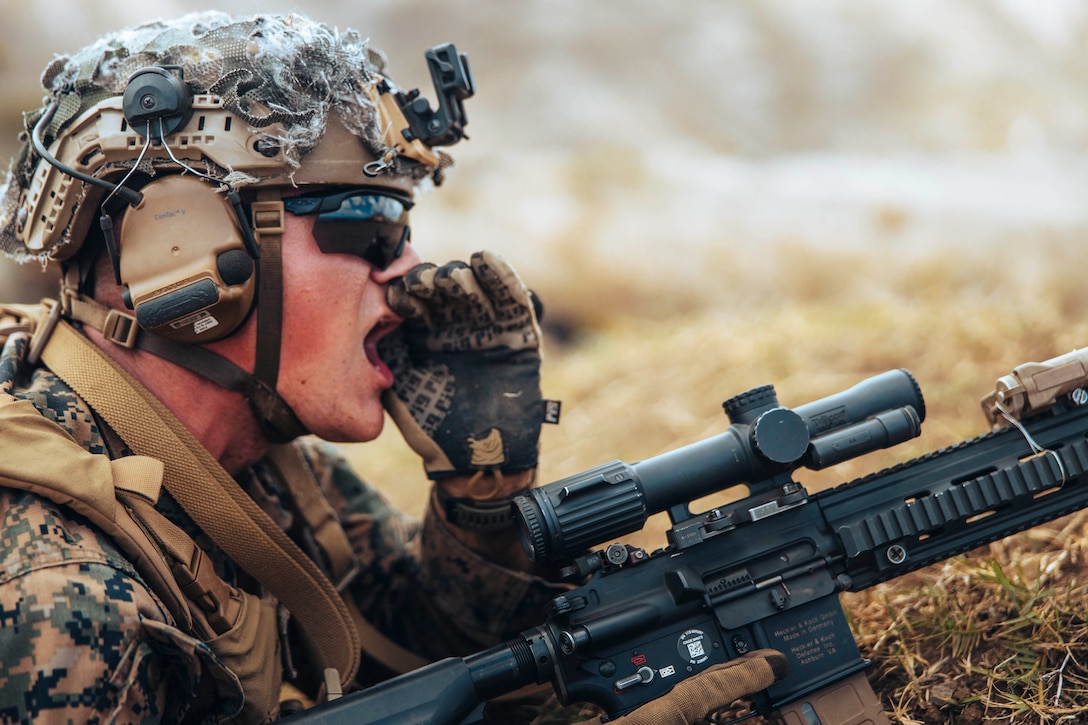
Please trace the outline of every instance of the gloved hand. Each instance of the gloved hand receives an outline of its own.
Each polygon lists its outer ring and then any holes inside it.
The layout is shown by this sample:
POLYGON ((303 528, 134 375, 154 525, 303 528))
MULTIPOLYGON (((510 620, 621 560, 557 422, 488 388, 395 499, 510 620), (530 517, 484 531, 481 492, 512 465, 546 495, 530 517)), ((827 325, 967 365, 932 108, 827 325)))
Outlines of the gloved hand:
POLYGON ((401 278, 390 283, 387 296, 390 307, 405 320, 398 331, 382 339, 379 353, 395 375, 394 387, 383 395, 384 405, 410 446, 424 459, 425 470, 432 479, 490 471, 515 472, 533 469, 537 466, 538 441, 544 410, 539 379, 541 333, 531 294, 514 270, 498 255, 486 251, 473 254, 469 265, 455 261, 440 267, 427 263, 418 265, 401 278))
MULTIPOLYGON (((759 692, 785 677, 789 671, 786 656, 777 650, 763 649, 751 652, 728 662, 712 666, 705 671, 680 683, 667 694, 642 706, 625 716, 608 721, 609 725, 694 725, 704 720, 710 713, 728 706, 736 700, 759 692)), ((596 725, 597 721, 587 721, 580 725, 596 725)))

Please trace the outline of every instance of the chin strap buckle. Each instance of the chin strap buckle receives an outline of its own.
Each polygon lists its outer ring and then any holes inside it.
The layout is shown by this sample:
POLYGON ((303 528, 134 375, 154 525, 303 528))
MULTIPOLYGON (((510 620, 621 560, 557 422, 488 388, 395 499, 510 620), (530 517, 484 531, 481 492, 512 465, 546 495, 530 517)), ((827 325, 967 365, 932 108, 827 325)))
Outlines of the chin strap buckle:
POLYGON ((135 316, 129 314, 116 309, 110 309, 107 313, 101 330, 104 336, 112 342, 126 348, 131 349, 135 347, 137 337, 140 329, 135 316))
POLYGON ((281 201, 257 201, 251 204, 251 210, 254 233, 258 236, 272 234, 282 235, 285 231, 285 204, 281 201))

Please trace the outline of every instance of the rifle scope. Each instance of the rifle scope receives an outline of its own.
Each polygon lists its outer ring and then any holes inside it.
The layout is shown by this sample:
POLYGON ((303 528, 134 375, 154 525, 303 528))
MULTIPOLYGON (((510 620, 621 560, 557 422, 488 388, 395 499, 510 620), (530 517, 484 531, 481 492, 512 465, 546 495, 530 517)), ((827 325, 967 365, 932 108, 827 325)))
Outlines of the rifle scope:
MULTIPOLYGON (((560 562, 581 554, 588 548, 643 528, 648 516, 668 509, 675 525, 679 508, 701 497, 737 484, 748 483, 751 497, 789 482, 789 474, 801 466, 816 470, 916 437, 925 416, 924 400, 917 382, 907 370, 899 369, 875 375, 846 390, 793 409, 780 407, 773 387, 765 384, 722 403, 731 424, 724 433, 631 465, 617 460, 529 491, 513 500, 519 539, 530 560, 560 562)), ((749 512, 748 521, 759 516, 749 512)))

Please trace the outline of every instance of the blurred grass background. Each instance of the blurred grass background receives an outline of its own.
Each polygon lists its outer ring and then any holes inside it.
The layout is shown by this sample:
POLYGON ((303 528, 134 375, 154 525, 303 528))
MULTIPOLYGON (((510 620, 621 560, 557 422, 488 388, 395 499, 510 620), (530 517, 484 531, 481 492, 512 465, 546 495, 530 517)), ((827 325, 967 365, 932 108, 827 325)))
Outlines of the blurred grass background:
MULTIPOLYGON (((437 263, 489 247, 509 257, 544 300, 549 338, 544 366, 545 396, 563 400, 563 422, 543 432, 542 483, 615 459, 637 461, 725 430, 720 401, 754 386, 773 382, 784 405, 801 405, 889 368, 906 367, 918 377, 929 413, 920 439, 816 474, 798 473, 812 488, 837 483, 983 432, 977 400, 1018 363, 1048 358, 1088 344, 1084 277, 1088 200, 1088 8, 1071 0, 935 0, 874 4, 858 0, 698 0, 674 5, 645 0, 528 0, 520 3, 377 0, 363 4, 331 0, 306 3, 308 14, 361 32, 387 53, 396 82, 433 96, 422 57, 424 47, 451 40, 470 56, 478 92, 467 104, 471 140, 451 150, 457 161, 444 188, 426 192, 414 215, 414 244, 437 263)), ((71 2, 0 0, 0 156, 14 152, 20 111, 38 105, 37 76, 55 52, 72 51, 116 26, 204 7, 184 0, 71 2)), ((408 510, 419 510, 425 488, 420 466, 391 427, 379 442, 348 447, 360 470, 408 510)), ((37 273, 0 262, 0 285, 6 298, 33 299, 52 289, 37 273)), ((232 12, 293 10, 293 3, 237 1, 232 12)), ((664 522, 656 520, 631 542, 658 547, 664 522)))

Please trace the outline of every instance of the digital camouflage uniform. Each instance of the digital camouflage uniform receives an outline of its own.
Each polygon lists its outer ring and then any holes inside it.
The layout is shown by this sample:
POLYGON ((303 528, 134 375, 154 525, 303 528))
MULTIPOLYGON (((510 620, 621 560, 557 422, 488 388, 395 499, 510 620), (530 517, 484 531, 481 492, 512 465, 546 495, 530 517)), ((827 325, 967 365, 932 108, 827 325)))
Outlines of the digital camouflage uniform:
MULTIPOLYGON (((42 718, 61 722, 154 722, 193 719, 192 702, 207 709, 194 721, 209 722, 231 717, 242 704, 236 683, 206 645, 173 626, 166 609, 118 548, 88 521, 70 509, 28 492, 0 488, 0 723, 42 718)), ((377 491, 359 478, 333 446, 312 438, 298 441, 323 493, 337 511, 361 567, 347 589, 367 618, 399 643, 431 659, 480 650, 539 622, 543 605, 556 593, 554 584, 492 564, 462 545, 429 509, 421 523, 393 509, 377 491)), ((8 340, 0 354, 0 391, 31 402, 45 417, 57 423, 90 452, 117 458, 128 453, 123 443, 67 385, 42 366, 32 370, 25 362, 28 337, 19 333, 8 340)), ((312 541, 269 467, 260 462, 237 477, 240 484, 305 551, 312 541)), ((211 544, 164 491, 156 507, 188 532, 215 560, 217 573, 229 583, 256 593, 256 584, 211 544)), ((285 678, 310 689, 312 673, 289 616, 281 607, 281 641, 285 678)), ((364 663, 362 677, 372 680, 389 674, 364 663)))

